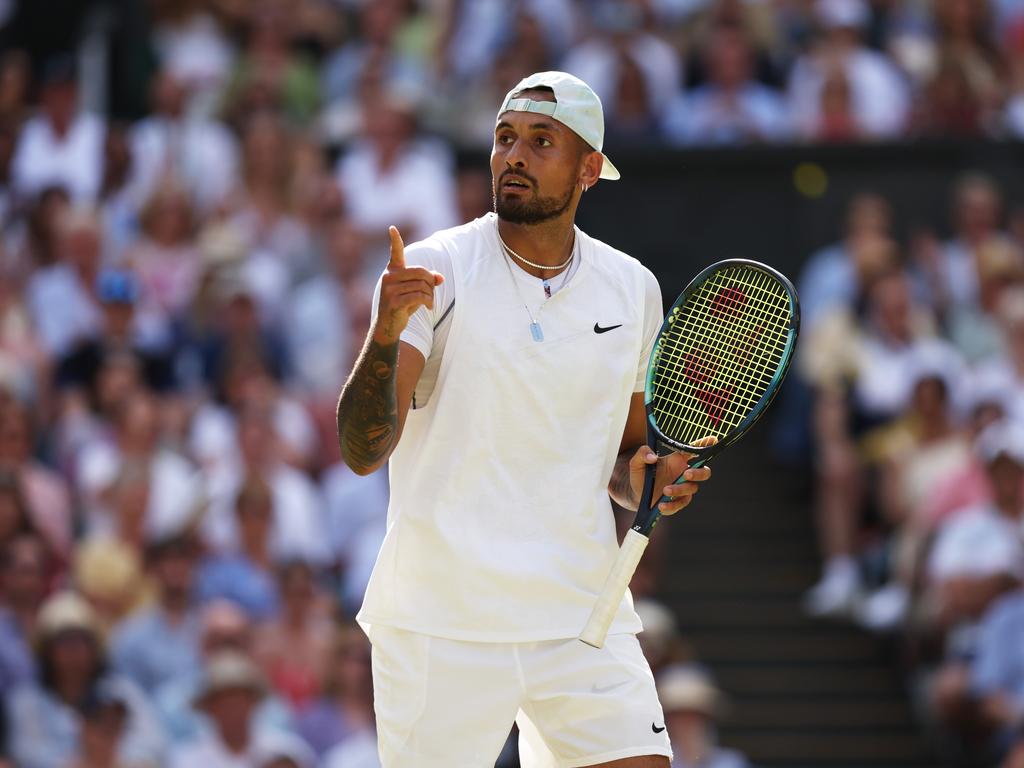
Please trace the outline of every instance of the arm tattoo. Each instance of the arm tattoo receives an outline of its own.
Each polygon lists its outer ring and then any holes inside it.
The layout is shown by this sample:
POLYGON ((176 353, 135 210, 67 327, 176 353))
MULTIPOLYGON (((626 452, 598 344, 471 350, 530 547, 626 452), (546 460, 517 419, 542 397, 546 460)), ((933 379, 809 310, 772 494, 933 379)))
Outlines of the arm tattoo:
POLYGON ((395 376, 399 344, 382 345, 369 338, 353 371, 342 390, 337 407, 337 422, 339 443, 342 454, 350 467, 359 474, 366 474, 388 455, 394 446, 398 425, 395 376))
POLYGON ((618 504, 626 509, 635 510, 639 503, 634 493, 630 480, 630 471, 629 462, 634 451, 629 450, 619 453, 614 466, 609 484, 609 493, 618 504))

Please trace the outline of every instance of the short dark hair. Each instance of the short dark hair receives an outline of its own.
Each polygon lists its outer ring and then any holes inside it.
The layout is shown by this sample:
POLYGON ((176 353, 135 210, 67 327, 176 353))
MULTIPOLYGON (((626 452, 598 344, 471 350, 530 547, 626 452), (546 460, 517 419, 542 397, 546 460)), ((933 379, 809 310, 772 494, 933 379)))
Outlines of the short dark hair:
POLYGON ((525 94, 532 92, 541 92, 554 95, 554 90, 551 86, 543 85, 537 85, 517 91, 512 94, 513 98, 518 98, 525 94))

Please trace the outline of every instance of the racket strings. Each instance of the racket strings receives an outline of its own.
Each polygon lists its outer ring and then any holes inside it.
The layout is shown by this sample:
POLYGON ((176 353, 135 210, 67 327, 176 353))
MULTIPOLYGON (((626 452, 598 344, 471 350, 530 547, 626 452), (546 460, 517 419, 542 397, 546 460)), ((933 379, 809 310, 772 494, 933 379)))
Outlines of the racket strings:
MULTIPOLYGON (((680 441, 689 443, 693 437, 714 434, 720 437, 739 424, 755 405, 772 380, 767 376, 756 377, 750 373, 760 361, 754 360, 755 366, 748 367, 745 372, 737 377, 735 369, 718 371, 715 364, 706 372, 695 370, 690 359, 684 365, 674 361, 670 375, 691 380, 688 395, 692 398, 690 402, 681 399, 679 379, 661 395, 669 398, 668 406, 658 409, 667 429, 678 431, 689 428, 680 441)), ((722 342, 722 338, 711 338, 712 343, 722 342)), ((707 355, 706 349, 697 353, 702 357, 707 355)), ((668 380, 661 382, 663 391, 668 380)))
MULTIPOLYGON (((766 324, 757 320, 774 314, 784 323, 787 316, 779 314, 779 306, 773 314, 771 296, 760 291, 760 298, 768 302, 762 306, 727 307, 730 311, 723 313, 720 299, 722 295, 745 295, 731 285, 723 290, 714 281, 702 291, 692 311, 685 315, 686 320, 681 327, 687 337, 706 336, 707 342, 699 349, 689 353, 691 359, 695 354, 708 360, 706 375, 698 378, 696 383, 706 385, 694 391, 702 418, 692 425, 707 431, 713 427, 721 427, 725 432, 737 425, 756 404, 771 382, 771 376, 762 375, 769 371, 771 344, 762 344, 766 324), (706 300, 714 294, 717 305, 706 300)), ((747 288, 760 289, 768 279, 764 273, 755 273, 758 279, 747 282, 747 288)), ((683 405, 677 405, 673 413, 683 412, 683 405)))
MULTIPOLYGON (((754 380, 763 369, 755 365, 742 368, 737 366, 737 359, 741 356, 737 354, 732 358, 724 358, 725 363, 732 366, 731 374, 735 382, 740 385, 736 395, 747 400, 747 405, 751 407, 756 403, 760 394, 758 385, 754 380)), ((712 328, 708 345, 717 347, 729 341, 727 334, 713 325, 709 325, 710 320, 698 310, 694 313, 697 320, 704 320, 704 328, 712 328)), ((757 358, 753 361, 762 365, 768 362, 766 358, 769 352, 767 347, 757 347, 752 342, 746 350, 738 350, 747 352, 750 358, 757 358)), ((756 337, 761 335, 762 329, 753 325, 748 318, 737 322, 741 330, 747 332, 751 342, 757 341, 756 337)), ((668 345, 666 355, 673 363, 692 363, 692 352, 683 360, 678 360, 679 352, 668 345)), ((694 327, 696 323, 691 319, 681 329, 692 334, 702 330, 694 327)), ((716 361, 705 363, 708 367, 715 366, 716 361)), ((677 349, 679 344, 675 338, 677 349)), ((688 372, 684 370, 684 375, 688 372)))
MULTIPOLYGON (((724 354, 719 362, 729 367, 728 374, 741 385, 739 395, 746 396, 748 408, 754 407, 764 390, 751 381, 767 373, 774 374, 774 368, 771 364, 771 344, 758 345, 765 330, 765 323, 758 324, 758 308, 748 313, 736 313, 734 320, 736 334, 746 334, 747 346, 738 343, 731 351, 735 354, 724 354), (747 353, 749 365, 741 366, 743 353, 747 353)), ((694 321, 703 321, 702 327, 696 327, 700 322, 692 322, 684 329, 691 333, 710 332, 712 344, 718 349, 732 342, 737 336, 730 336, 728 326, 707 315, 705 306, 697 304, 693 315, 694 321)), ((787 329, 789 316, 788 294, 783 293, 781 297, 785 303, 780 305, 773 300, 777 297, 764 291, 763 286, 756 283, 752 287, 760 289, 763 306, 759 308, 771 319, 773 304, 775 309, 774 319, 782 325, 783 330, 787 329)), ((757 282, 766 282, 772 279, 766 273, 757 273, 761 279, 757 282)), ((780 341, 784 346, 786 338, 785 334, 780 341)))
MULTIPOLYGON (((675 364, 672 370, 678 377, 682 353, 684 380, 700 386, 689 393, 696 401, 701 419, 685 418, 694 412, 694 402, 687 413, 685 398, 679 398, 680 388, 674 387, 674 407, 667 409, 666 413, 689 422, 688 426, 714 433, 716 426, 726 431, 737 424, 754 406, 772 378, 756 375, 764 372, 771 346, 758 344, 765 330, 756 324, 759 312, 756 306, 737 306, 741 303, 732 299, 722 302, 721 297, 741 297, 746 305, 744 292, 737 289, 735 281, 722 288, 723 280, 719 279, 704 285, 683 315, 683 322, 667 347, 667 355, 675 364), (685 341, 699 337, 706 339, 703 345, 691 344, 687 351, 685 341), (695 366, 695 359, 703 362, 695 366)), ((766 302, 759 314, 779 314, 780 306, 762 288, 768 280, 764 273, 754 272, 758 279, 745 281, 747 288, 753 288, 766 302), (775 304, 776 313, 764 312, 775 304)), ((781 311, 786 312, 789 306, 781 305, 781 311)), ((782 315, 782 322, 786 322, 787 315, 782 315)))
POLYGON ((690 445, 700 438, 711 435, 721 438, 734 429, 751 413, 769 388, 782 362, 789 336, 791 313, 790 298, 784 286, 767 272, 744 267, 730 267, 711 275, 674 315, 675 321, 660 339, 653 382, 652 402, 656 423, 666 436, 680 443, 690 445))

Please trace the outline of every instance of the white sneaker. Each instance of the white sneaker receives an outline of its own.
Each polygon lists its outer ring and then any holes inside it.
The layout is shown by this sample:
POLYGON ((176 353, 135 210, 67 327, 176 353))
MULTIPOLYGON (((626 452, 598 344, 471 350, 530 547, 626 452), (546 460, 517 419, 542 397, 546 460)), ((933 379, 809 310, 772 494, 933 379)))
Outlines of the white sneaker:
POLYGON ((821 580, 805 593, 802 603, 805 613, 816 618, 848 616, 855 607, 861 592, 859 576, 856 566, 852 560, 843 559, 828 564, 821 580))
POLYGON ((878 632, 886 632, 895 629, 903 622, 910 604, 910 594, 904 585, 896 583, 890 583, 879 589, 863 600, 856 608, 855 617, 859 624, 867 629, 878 632))

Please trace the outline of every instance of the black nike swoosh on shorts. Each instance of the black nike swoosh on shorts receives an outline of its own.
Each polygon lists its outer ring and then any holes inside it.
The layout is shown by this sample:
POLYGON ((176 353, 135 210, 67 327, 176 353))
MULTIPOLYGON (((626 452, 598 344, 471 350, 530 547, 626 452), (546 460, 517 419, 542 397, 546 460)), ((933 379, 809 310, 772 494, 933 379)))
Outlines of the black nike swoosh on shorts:
POLYGON ((595 323, 593 331, 598 334, 604 333, 613 330, 617 328, 622 327, 622 324, 614 325, 606 327, 602 327, 597 323, 595 323))
POLYGON ((659 728, 652 721, 652 730, 655 734, 660 733, 665 730, 666 725, 665 727, 664 725, 659 728))

